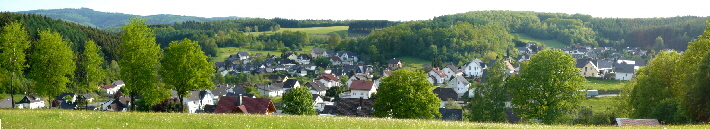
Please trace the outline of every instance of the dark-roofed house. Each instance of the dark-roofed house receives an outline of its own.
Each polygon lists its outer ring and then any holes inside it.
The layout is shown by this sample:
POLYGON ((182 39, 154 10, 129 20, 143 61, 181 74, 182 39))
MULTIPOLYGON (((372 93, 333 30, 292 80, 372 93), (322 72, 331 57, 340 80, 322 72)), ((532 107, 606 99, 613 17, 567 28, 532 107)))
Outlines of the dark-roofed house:
POLYGON ((257 89, 261 94, 268 95, 271 97, 281 96, 284 92, 283 87, 284 83, 279 82, 275 82, 268 85, 263 83, 259 83, 255 85, 257 88, 257 89))
POLYGON ((469 62, 468 62, 461 67, 461 69, 466 77, 478 77, 482 76, 483 72, 482 71, 485 67, 485 63, 483 63, 483 61, 479 59, 475 59, 469 62))
POLYGON ((214 113, 238 113, 259 114, 267 114, 275 113, 276 109, 271 99, 259 98, 253 98, 247 97, 241 96, 243 97, 225 97, 221 98, 214 109, 214 113))
POLYGON ((447 120, 461 121, 463 117, 463 110, 461 109, 453 109, 439 108, 439 112, 441 113, 441 117, 440 117, 436 119, 447 120))
POLYGON ((127 111, 130 106, 130 98, 128 97, 121 96, 119 97, 115 97, 102 105, 102 109, 104 110, 111 111, 127 111))
POLYGON ((59 106, 60 109, 75 109, 76 105, 75 103, 78 96, 74 93, 64 93, 55 97, 54 103, 57 105, 51 105, 54 107, 59 106))
POLYGON ((622 64, 616 64, 616 65, 614 69, 615 75, 615 79, 618 80, 632 80, 630 79, 634 77, 635 70, 634 69, 634 65, 632 64, 620 63, 622 64))
POLYGON ((611 72, 613 68, 613 62, 608 60, 597 60, 596 63, 596 65, 600 71, 601 74, 605 74, 611 72))
POLYGON ((457 75, 463 75, 463 72, 454 65, 451 63, 449 64, 448 64, 441 70, 448 76, 445 78, 449 79, 457 75))
POLYGON ((304 85, 310 89, 311 94, 317 94, 323 96, 325 96, 328 89, 323 83, 319 82, 308 82, 304 85))
POLYGON ((272 82, 284 82, 288 79, 289 79, 288 75, 271 75, 267 78, 272 82))
POLYGON ((250 56, 248 52, 240 52, 236 55, 239 55, 239 60, 242 60, 249 59, 249 55, 250 56))
POLYGON ((340 57, 336 56, 332 56, 330 59, 330 61, 331 61, 333 65, 337 66, 342 65, 342 59, 341 61, 340 57))
POLYGON ((447 83, 447 87, 452 89, 455 90, 459 97, 462 96, 463 96, 463 94, 467 92, 470 86, 470 82, 467 80, 461 75, 456 75, 455 77, 448 81, 450 82, 447 83))
POLYGON ((311 56, 314 58, 316 58, 320 56, 323 56, 324 50, 320 48, 313 48, 311 51, 311 56))
POLYGON ((24 97, 23 98, 22 100, 18 102, 17 107, 18 108, 30 109, 43 108, 45 107, 45 103, 44 98, 40 97, 36 94, 32 93, 34 94, 30 94, 24 97))
POLYGON ((400 59, 392 58, 394 59, 390 59, 388 62, 388 68, 391 70, 396 70, 402 67, 402 64, 401 59, 400 59))
POLYGON ((444 88, 438 87, 434 89, 433 93, 437 94, 437 96, 440 100, 441 98, 440 107, 441 108, 445 108, 445 105, 448 101, 450 99, 458 103, 459 99, 458 101, 459 96, 457 92, 454 89, 450 88, 444 88))
POLYGON ((376 92, 377 86, 375 82, 373 81, 358 80, 354 80, 350 85, 349 90, 350 88, 351 92, 350 97, 346 97, 349 98, 361 98, 368 99, 372 94, 372 93, 376 92))
MULTIPOLYGON (((342 98, 335 104, 335 108, 332 112, 332 114, 350 116, 356 116, 367 117, 371 116, 374 111, 372 107, 374 103, 374 100, 370 99, 356 98, 342 98)), ((331 112, 330 107, 329 109, 326 105, 323 112, 329 113, 331 112)))
POLYGON ((287 79, 283 84, 283 90, 286 91, 290 90, 291 88, 295 88, 301 86, 299 81, 295 79, 287 79))
POLYGON ((311 60, 311 57, 309 55, 305 54, 300 54, 297 59, 296 62, 298 62, 300 64, 310 64, 311 60))
POLYGON ((188 95, 183 100, 186 105, 187 105, 189 113, 195 113, 202 110, 202 106, 203 107, 206 105, 213 105, 214 103, 214 95, 211 94, 211 93, 204 90, 200 91, 190 91, 188 95))
POLYGON ((592 59, 588 58, 586 59, 578 59, 576 62, 576 63, 575 67, 581 70, 581 75, 584 77, 599 77, 599 71, 597 66, 592 61, 592 59))

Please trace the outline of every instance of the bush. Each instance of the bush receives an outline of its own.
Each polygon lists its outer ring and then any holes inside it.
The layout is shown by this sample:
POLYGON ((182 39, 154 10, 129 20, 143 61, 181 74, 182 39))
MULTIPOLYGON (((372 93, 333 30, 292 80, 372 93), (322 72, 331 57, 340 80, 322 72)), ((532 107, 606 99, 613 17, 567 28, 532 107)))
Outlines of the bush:
POLYGON ((651 116, 656 118, 657 119, 658 119, 661 124, 686 124, 691 122, 691 118, 679 100, 672 98, 668 98, 663 100, 654 107, 652 113, 651 111, 651 116))

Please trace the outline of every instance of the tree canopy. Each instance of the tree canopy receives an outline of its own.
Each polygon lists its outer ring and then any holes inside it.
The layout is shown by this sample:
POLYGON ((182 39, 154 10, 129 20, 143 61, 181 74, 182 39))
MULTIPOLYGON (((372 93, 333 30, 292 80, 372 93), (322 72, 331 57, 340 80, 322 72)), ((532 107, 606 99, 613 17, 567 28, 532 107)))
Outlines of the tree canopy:
POLYGON ((313 97, 311 93, 310 94, 310 89, 304 86, 300 86, 300 87, 291 88, 288 92, 287 91, 283 97, 284 108, 284 111, 282 112, 294 115, 316 115, 317 113, 313 106, 315 102, 312 98, 313 97))
POLYGON ((373 106, 374 110, 373 116, 380 117, 388 117, 405 119, 408 118, 432 119, 436 116, 440 117, 441 115, 438 110, 441 100, 433 92, 434 88, 432 84, 427 81, 427 75, 419 71, 396 70, 392 73, 393 75, 383 78, 377 91, 377 97, 373 106))
POLYGON ((31 68, 29 74, 30 78, 34 79, 37 83, 35 91, 38 95, 45 97, 53 97, 63 93, 67 90, 67 83, 70 83, 70 79, 73 77, 75 69, 74 56, 68 42, 62 39, 62 37, 59 33, 48 30, 39 31, 40 39, 36 42, 34 42, 30 63, 31 68))
POLYGON ((127 85, 121 89, 125 91, 130 95, 132 104, 131 110, 135 110, 135 96, 142 96, 140 104, 144 107, 150 108, 150 106, 158 103, 167 97, 167 89, 163 88, 159 83, 158 77, 158 70, 160 67, 160 59, 163 52, 155 41, 155 37, 153 32, 147 25, 145 19, 135 18, 131 20, 130 24, 122 27, 124 31, 122 35, 123 41, 120 45, 121 55, 121 60, 119 60, 119 64, 121 71, 121 77, 127 85))
POLYGON ((168 88, 175 90, 180 98, 180 102, 184 102, 182 98, 188 95, 188 91, 204 89, 214 89, 214 84, 210 79, 215 71, 207 60, 207 56, 203 54, 197 42, 193 42, 189 39, 185 39, 180 42, 176 41, 171 42, 169 47, 165 48, 165 55, 162 59, 162 67, 159 72, 162 78, 162 82, 166 84, 168 88))

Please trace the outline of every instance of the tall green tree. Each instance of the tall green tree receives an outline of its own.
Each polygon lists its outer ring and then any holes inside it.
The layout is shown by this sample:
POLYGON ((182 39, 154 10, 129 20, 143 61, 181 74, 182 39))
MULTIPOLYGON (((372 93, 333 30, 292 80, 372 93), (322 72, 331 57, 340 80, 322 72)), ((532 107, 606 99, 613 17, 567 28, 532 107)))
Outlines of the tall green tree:
POLYGON ((36 81, 36 86, 34 89, 38 95, 51 98, 60 94, 67 90, 67 84, 73 76, 76 68, 74 60, 75 58, 71 49, 69 46, 69 42, 65 41, 59 33, 48 30, 43 30, 39 32, 40 39, 33 45, 34 47, 30 62, 31 70, 30 68, 29 76, 36 81))
POLYGON ((707 122, 710 121, 710 96, 707 95, 707 93, 710 93, 710 71, 710 56, 709 52, 703 59, 697 70, 692 74, 696 77, 698 81, 691 86, 688 94, 693 97, 689 98, 687 103, 689 109, 695 120, 703 122, 707 122))
POLYGON ((107 73, 105 79, 104 78, 104 83, 107 84, 111 83, 112 81, 119 80, 120 78, 120 66, 119 66, 117 61, 115 60, 111 60, 107 67, 106 72, 107 73))
POLYGON ((162 80, 167 86, 167 87, 176 91, 181 102, 184 102, 184 96, 188 95, 188 91, 203 89, 214 89, 214 84, 210 79, 215 71, 207 60, 208 57, 202 52, 197 42, 193 42, 189 39, 185 39, 180 42, 174 41, 169 44, 169 47, 165 48, 166 52, 162 62, 160 73, 162 80))
POLYGON ((90 39, 85 45, 84 53, 82 55, 84 56, 85 60, 79 64, 81 67, 86 69, 85 72, 85 81, 83 86, 79 86, 77 92, 83 93, 87 93, 91 91, 97 91, 98 86, 103 80, 107 75, 106 71, 102 68, 104 60, 100 53, 101 47, 97 45, 90 39))
POLYGON ((154 104, 156 104, 164 99, 160 91, 167 90, 160 85, 157 77, 160 64, 160 60, 162 51, 156 41, 154 33, 147 25, 146 19, 137 18, 133 18, 128 25, 122 27, 123 31, 122 38, 124 42, 119 45, 121 59, 120 59, 119 64, 121 71, 121 77, 126 84, 122 89, 131 96, 131 110, 136 110, 136 96, 142 96, 140 104, 149 107, 154 104))
POLYGON ((629 100, 629 104, 632 109, 632 113, 631 116, 635 118, 656 118, 652 116, 653 110, 657 105, 661 101, 675 96, 673 90, 678 88, 679 85, 677 80, 678 73, 676 66, 680 60, 681 56, 679 53, 662 51, 651 61, 647 67, 644 67, 637 71, 636 78, 637 82, 630 94, 629 100))
POLYGON ((702 121, 706 122, 710 121, 710 113, 702 111, 708 111, 708 107, 702 107, 702 105, 707 105, 708 101, 707 99, 703 100, 700 98, 707 98, 707 92, 699 94, 696 92, 702 91, 706 91, 707 85, 703 86, 700 85, 707 84, 707 80, 702 80, 705 78, 701 73, 693 74, 691 73, 702 72, 708 72, 706 71, 701 71, 697 68, 701 68, 705 66, 701 66, 707 58, 704 59, 709 52, 710 54, 710 21, 706 21, 706 30, 696 39, 689 43, 688 44, 688 48, 682 55, 681 62, 677 65, 679 69, 679 73, 683 73, 685 74, 680 74, 678 78, 681 78, 684 83, 673 91, 677 91, 675 96, 681 96, 682 101, 686 101, 686 105, 694 116, 696 121, 702 121), (684 95, 687 93, 692 93, 689 95, 684 95))
POLYGON ((655 40, 654 45, 656 50, 660 50, 665 49, 665 46, 663 38, 660 36, 658 36, 655 40))
POLYGON ((341 42, 341 38, 342 39, 337 33, 332 33, 328 39, 327 44, 328 44, 328 48, 330 49, 334 49, 338 47, 341 42))
POLYGON ((496 61, 493 65, 486 70, 487 74, 486 83, 478 85, 476 85, 474 95, 472 100, 470 103, 469 120, 479 122, 504 122, 507 120, 505 102, 508 101, 508 91, 509 89, 506 85, 507 76, 505 63, 501 61, 496 61))
POLYGON ((384 78, 380 84, 375 102, 373 106, 374 110, 373 116, 380 117, 405 118, 409 118, 432 119, 436 116, 441 116, 438 110, 439 106, 441 100, 433 93, 434 87, 429 81, 428 83, 426 74, 420 71, 396 70, 398 71, 393 71, 392 75, 384 78))
MULTIPOLYGON (((22 75, 24 69, 29 65, 25 64, 26 60, 25 50, 30 47, 30 42, 28 32, 23 28, 22 23, 14 21, 16 22, 11 22, 5 25, 0 33, 0 68, 6 70, 11 76, 10 83, 5 83, 7 88, 2 88, 9 90, 4 92, 11 94, 11 99, 14 103, 14 95, 17 91, 19 86, 13 86, 16 84, 15 81, 18 76, 16 75, 22 75)), ((14 109, 14 104, 12 106, 14 109)))
POLYGON ((295 115, 316 115, 317 113, 313 106, 314 102, 316 101, 312 100, 312 96, 310 92, 310 89, 304 86, 300 86, 300 87, 293 88, 286 92, 284 96, 283 97, 283 104, 284 102, 283 112, 288 114, 295 115))
POLYGON ((574 113, 583 99, 583 93, 580 91, 581 85, 586 80, 579 74, 580 70, 575 67, 575 62, 571 55, 555 49, 548 49, 539 52, 535 55, 531 57, 530 61, 522 64, 522 73, 517 77, 511 78, 512 92, 513 97, 512 99, 513 107, 520 116, 526 119, 537 119, 544 123, 549 124, 562 122, 565 118, 569 118, 570 114, 574 113))

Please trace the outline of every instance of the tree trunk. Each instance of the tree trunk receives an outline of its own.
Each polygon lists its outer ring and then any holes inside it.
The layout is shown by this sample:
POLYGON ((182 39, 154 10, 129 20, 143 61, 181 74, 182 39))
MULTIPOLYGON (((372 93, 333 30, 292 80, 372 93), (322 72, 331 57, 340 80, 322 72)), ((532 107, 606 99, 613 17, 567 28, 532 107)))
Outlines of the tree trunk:
POLYGON ((130 94, 130 99, 131 99, 130 103, 130 107, 131 111, 135 111, 136 110, 135 101, 135 94, 137 94, 133 91, 131 91, 130 94))
POLYGON ((185 112, 184 111, 184 107, 185 103, 183 103, 184 101, 184 96, 179 93, 183 93, 182 92, 178 92, 179 101, 180 105, 178 108, 180 108, 177 110, 181 113, 185 112))
POLYGON ((13 72, 12 75, 10 89, 10 94, 12 105, 11 107, 14 109, 15 108, 14 95, 14 88, 13 90, 14 86, 14 82, 15 72, 13 72))

